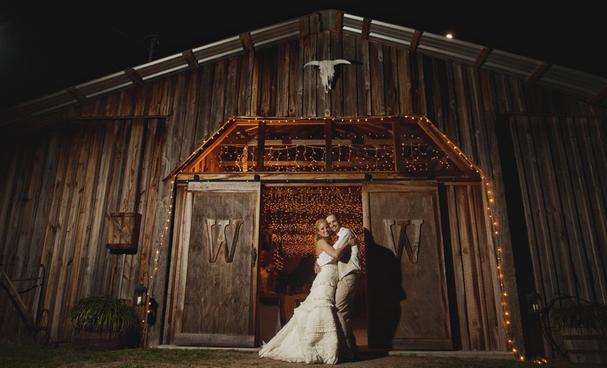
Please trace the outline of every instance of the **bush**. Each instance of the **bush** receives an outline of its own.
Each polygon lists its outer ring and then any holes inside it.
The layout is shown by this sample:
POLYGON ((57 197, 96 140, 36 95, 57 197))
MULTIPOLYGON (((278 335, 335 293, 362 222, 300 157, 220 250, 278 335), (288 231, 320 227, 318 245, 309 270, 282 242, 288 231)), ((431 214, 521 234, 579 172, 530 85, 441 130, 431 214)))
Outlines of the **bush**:
POLYGON ((111 336, 124 336, 129 335, 138 330, 138 319, 133 308, 125 303, 123 300, 107 297, 90 297, 79 300, 75 306, 70 310, 70 318, 75 329, 79 331, 95 332, 100 334, 107 333, 111 336))

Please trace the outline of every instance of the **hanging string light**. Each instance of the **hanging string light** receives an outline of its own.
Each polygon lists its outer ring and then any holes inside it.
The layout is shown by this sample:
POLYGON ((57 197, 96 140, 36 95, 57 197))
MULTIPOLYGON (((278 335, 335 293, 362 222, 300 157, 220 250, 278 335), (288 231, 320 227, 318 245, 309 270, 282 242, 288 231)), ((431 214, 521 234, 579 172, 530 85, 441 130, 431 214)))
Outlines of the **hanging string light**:
MULTIPOLYGON (((500 235, 500 224, 498 212, 496 206, 495 191, 489 177, 476 165, 468 158, 466 154, 443 133, 431 123, 431 121, 425 117, 418 117, 419 121, 424 123, 437 134, 441 136, 446 143, 463 159, 470 168, 480 175, 482 182, 483 193, 487 203, 485 208, 487 216, 489 219, 491 231, 496 252, 496 269, 500 291, 500 298, 502 310, 502 315, 508 348, 514 355, 517 361, 523 362, 527 361, 517 341, 513 338, 511 315, 508 299, 509 295, 505 283, 504 266, 504 253, 503 244, 500 235)), ((542 365, 547 363, 546 358, 538 358, 530 361, 530 362, 542 365)))
MULTIPOLYGON (((444 141, 470 169, 481 176, 485 208, 495 247, 496 269, 499 288, 504 328, 508 348, 520 362, 527 361, 512 333, 511 311, 508 302, 509 294, 505 285, 504 266, 504 252, 500 228, 499 213, 496 208, 495 191, 489 177, 477 166, 443 133, 439 130, 424 116, 405 114, 363 119, 351 117, 333 118, 302 117, 289 119, 279 118, 264 118, 266 123, 290 125, 300 125, 309 122, 318 125, 319 133, 324 126, 315 123, 330 121, 338 126, 367 126, 370 120, 376 123, 404 118, 413 124, 401 124, 400 147, 396 147, 392 144, 364 144, 372 140, 392 139, 394 132, 374 133, 337 133, 333 140, 351 140, 350 144, 340 143, 329 152, 325 152, 325 146, 304 144, 273 146, 266 146, 264 153, 264 171, 323 171, 326 154, 331 155, 334 171, 394 171, 394 155, 400 159, 406 174, 413 176, 422 176, 437 170, 444 174, 456 173, 457 168, 449 157, 432 142, 415 124, 424 124, 444 141)), ((328 198, 329 189, 312 192, 282 187, 278 190, 264 190, 264 207, 272 208, 268 219, 268 229, 274 232, 273 237, 282 247, 281 254, 313 253, 313 244, 310 226, 316 219, 311 217, 335 211, 323 205, 342 197, 345 208, 351 203, 355 203, 346 191, 328 198), (301 212, 293 211, 293 207, 300 208, 301 212), (289 228, 288 232, 280 231, 289 228)), ((236 164, 242 156, 242 148, 221 146, 219 153, 220 171, 240 171, 243 167, 236 164)), ((258 117, 244 117, 237 120, 246 123, 258 122, 258 117)), ((349 224, 358 234, 362 234, 362 224, 349 224)), ((547 364, 546 359, 542 358, 532 361, 539 364, 547 364)), ((360 209, 350 208, 351 213, 359 213, 360 209)))
POLYGON ((166 205, 166 212, 165 219, 160 226, 160 231, 154 254, 152 268, 151 272, 149 274, 148 285, 146 293, 146 312, 144 317, 141 321, 143 325, 143 334, 144 340, 147 340, 147 325, 146 320, 153 312, 154 305, 153 300, 156 279, 156 275, 159 269, 160 255, 167 247, 173 211, 173 203, 175 183, 175 176, 170 180, 168 189, 169 193, 168 202, 166 205))
POLYGON ((363 227, 361 215, 362 211, 361 186, 306 186, 304 187, 266 187, 263 192, 263 210, 265 221, 264 230, 271 233, 272 248, 280 248, 280 254, 285 257, 301 257, 315 254, 314 230, 313 225, 316 220, 324 217, 330 213, 336 214, 345 226, 352 229, 359 236, 361 256, 361 264, 364 264, 365 247, 362 241, 363 227))

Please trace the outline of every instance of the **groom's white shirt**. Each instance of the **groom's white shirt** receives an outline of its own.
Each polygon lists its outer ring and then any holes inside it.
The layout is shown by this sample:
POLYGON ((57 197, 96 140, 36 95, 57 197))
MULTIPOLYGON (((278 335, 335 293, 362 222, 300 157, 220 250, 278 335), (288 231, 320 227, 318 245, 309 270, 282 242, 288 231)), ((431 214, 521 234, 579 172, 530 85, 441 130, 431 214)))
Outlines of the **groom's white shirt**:
MULTIPOLYGON (((353 238, 357 238, 354 232, 348 228, 342 226, 337 234, 338 238, 336 242, 331 246, 335 249, 339 249, 345 245, 348 238, 348 234, 353 238)), ((361 270, 358 255, 358 246, 354 245, 351 248, 351 254, 350 259, 347 263, 352 265, 353 270, 361 270)), ((322 266, 329 263, 333 262, 335 259, 325 252, 321 252, 318 258, 317 262, 319 266, 322 266)), ((342 277, 346 275, 340 275, 342 277)))

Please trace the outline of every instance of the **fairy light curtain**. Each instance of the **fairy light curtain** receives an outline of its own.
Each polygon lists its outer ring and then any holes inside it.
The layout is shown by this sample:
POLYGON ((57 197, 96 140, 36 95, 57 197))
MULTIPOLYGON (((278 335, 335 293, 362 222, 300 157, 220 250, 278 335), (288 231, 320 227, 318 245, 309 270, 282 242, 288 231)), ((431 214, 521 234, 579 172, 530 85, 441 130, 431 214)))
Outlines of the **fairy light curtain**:
POLYGON ((315 255, 314 226, 315 221, 332 213, 338 217, 343 225, 351 229, 356 233, 360 243, 359 247, 361 266, 365 270, 365 246, 363 242, 362 203, 361 186, 316 186, 282 187, 267 187, 263 192, 263 213, 265 221, 264 234, 264 239, 270 239, 273 256, 279 261, 284 258, 295 258, 315 255))
MULTIPOLYGON (((432 138, 420 124, 420 120, 412 116, 396 116, 375 118, 301 118, 297 119, 257 118, 234 118, 201 145, 197 151, 181 165, 179 172, 200 173, 296 172, 395 172, 413 177, 462 176, 462 169, 457 167, 445 149, 441 149, 437 143, 438 136, 432 138)), ((477 174, 466 172, 467 177, 477 174)))

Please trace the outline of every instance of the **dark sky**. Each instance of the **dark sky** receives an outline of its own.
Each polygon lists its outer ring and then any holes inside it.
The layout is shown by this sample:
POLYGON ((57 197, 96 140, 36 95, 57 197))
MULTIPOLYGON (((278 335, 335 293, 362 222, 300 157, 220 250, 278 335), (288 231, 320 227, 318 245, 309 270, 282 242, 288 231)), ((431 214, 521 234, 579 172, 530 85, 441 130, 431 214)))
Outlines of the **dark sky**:
POLYGON ((44 1, 39 4, 6 0, 0 2, 0 108, 5 108, 83 82, 147 62, 146 37, 156 32, 161 37, 156 59, 161 57, 323 9, 340 9, 353 14, 438 34, 450 31, 459 39, 607 77, 607 54, 604 50, 605 14, 597 9, 599 2, 568 1, 561 5, 538 4, 534 1, 454 1, 441 3, 437 1, 387 1, 383 0, 351 1, 288 0, 278 1, 217 1, 210 6, 210 0, 190 2, 172 0, 159 3, 124 0, 120 2, 83 0, 79 2, 44 1), (192 7, 191 3, 203 5, 203 9, 192 7))

